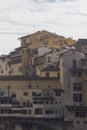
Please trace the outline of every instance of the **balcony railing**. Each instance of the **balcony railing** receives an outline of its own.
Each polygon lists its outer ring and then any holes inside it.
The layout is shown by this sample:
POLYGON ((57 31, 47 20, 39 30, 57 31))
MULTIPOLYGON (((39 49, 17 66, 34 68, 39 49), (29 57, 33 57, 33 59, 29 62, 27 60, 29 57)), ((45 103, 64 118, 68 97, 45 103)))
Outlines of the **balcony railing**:
POLYGON ((5 108, 12 107, 12 104, 0 104, 0 108, 4 108, 3 107, 5 108))

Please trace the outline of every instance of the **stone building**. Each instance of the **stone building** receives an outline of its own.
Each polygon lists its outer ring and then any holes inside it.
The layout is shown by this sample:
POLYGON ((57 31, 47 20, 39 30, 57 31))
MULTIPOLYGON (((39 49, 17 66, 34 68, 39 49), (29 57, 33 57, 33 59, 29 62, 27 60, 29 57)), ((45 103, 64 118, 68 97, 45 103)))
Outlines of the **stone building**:
POLYGON ((72 123, 72 128, 76 130, 80 130, 80 128, 84 130, 87 128, 87 123, 86 125, 87 119, 87 108, 86 99, 87 101, 86 93, 86 89, 87 83, 85 79, 85 75, 87 70, 86 65, 86 60, 83 53, 79 52, 75 50, 70 50, 68 51, 60 54, 60 82, 61 86, 64 90, 65 91, 64 96, 64 102, 65 110, 64 114, 65 121, 73 122, 72 123), (84 62, 85 60, 85 64, 83 67, 84 62))
POLYGON ((10 52, 9 56, 10 58, 10 63, 11 67, 10 65, 11 72, 11 75, 22 75, 22 49, 20 46, 18 49, 17 47, 14 51, 10 52))
POLYGON ((63 119, 63 120, 66 125, 66 126, 65 130, 73 130, 71 129, 78 130, 82 129, 85 130, 87 127, 87 86, 87 60, 83 53, 79 52, 74 49, 70 48, 72 49, 67 49, 59 51, 57 54, 59 61, 59 77, 43 76, 34 76, 36 75, 28 76, 29 75, 23 76, 1 76, 0 79, 0 90, 4 89, 9 86, 10 90, 11 98, 11 104, 12 106, 10 107, 11 113, 6 114, 1 112, 1 116, 5 116, 10 115, 10 117, 18 118, 19 117, 26 118, 31 119, 29 118, 42 119, 59 119, 59 120, 63 119))
POLYGON ((29 35, 19 38, 21 42, 22 52, 23 52, 22 57, 22 63, 23 75, 29 74, 29 72, 32 73, 28 70, 32 70, 30 69, 32 68, 30 64, 31 62, 31 57, 34 57, 37 53, 37 49, 44 46, 44 47, 51 48, 49 49, 55 48, 56 50, 60 50, 60 48, 64 45, 70 45, 70 46, 75 44, 76 43, 73 39, 69 38, 67 38, 67 39, 62 36, 58 35, 54 33, 49 32, 44 30, 40 31, 39 31, 29 35))
POLYGON ((81 52, 82 52, 87 55, 87 39, 78 39, 75 46, 76 46, 76 49, 81 52))
POLYGON ((11 75, 10 61, 10 57, 7 55, 1 55, 0 58, 0 75, 11 75))
POLYGON ((63 98, 63 93, 64 93, 63 89, 60 88, 59 79, 57 78, 49 78, 43 77, 45 78, 39 77, 21 76, 2 76, 4 77, 0 77, 0 87, 2 95, 2 100, 0 100, 0 101, 4 103, 5 96, 7 97, 9 93, 9 97, 5 99, 9 102, 5 101, 6 104, 12 104, 9 106, 11 106, 9 111, 8 112, 4 112, 4 108, 5 106, 8 110, 8 106, 7 105, 2 107, 3 114, 2 112, 0 115, 6 116, 6 114, 14 117, 21 117, 19 116, 26 117, 30 117, 34 118, 38 117, 49 118, 63 118, 63 98), (5 91, 2 90, 4 89, 5 91), (7 91, 7 95, 6 93, 7 91), (10 114, 9 112, 10 111, 10 114))

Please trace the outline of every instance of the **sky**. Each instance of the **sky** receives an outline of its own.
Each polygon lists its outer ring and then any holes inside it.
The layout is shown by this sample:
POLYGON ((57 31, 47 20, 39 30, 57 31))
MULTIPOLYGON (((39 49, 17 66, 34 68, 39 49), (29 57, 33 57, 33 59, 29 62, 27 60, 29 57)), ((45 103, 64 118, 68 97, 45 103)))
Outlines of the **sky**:
POLYGON ((38 31, 45 30, 52 32, 65 37, 71 37, 76 40, 80 38, 87 38, 87 0, 0 0, 0 55, 4 54, 8 54, 16 48, 21 46, 20 41, 18 38, 38 31))

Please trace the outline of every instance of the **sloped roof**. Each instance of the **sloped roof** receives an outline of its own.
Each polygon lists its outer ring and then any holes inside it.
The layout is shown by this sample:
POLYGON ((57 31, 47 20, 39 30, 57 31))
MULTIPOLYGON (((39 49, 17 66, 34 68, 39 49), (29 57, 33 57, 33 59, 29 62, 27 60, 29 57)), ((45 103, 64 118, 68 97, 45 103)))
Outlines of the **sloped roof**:
POLYGON ((53 35, 54 34, 55 35, 63 38, 63 36, 50 32, 46 30, 41 30, 43 31, 38 31, 34 33, 30 34, 27 35, 19 38, 17 39, 23 39, 21 38, 29 37, 33 35, 42 33, 46 32, 53 35))

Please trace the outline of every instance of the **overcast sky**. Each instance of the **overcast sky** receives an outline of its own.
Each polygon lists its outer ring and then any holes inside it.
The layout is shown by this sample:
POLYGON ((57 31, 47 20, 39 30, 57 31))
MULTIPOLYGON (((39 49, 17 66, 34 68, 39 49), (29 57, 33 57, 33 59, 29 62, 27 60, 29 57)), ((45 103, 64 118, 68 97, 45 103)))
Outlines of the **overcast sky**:
POLYGON ((87 0, 0 0, 0 54, 7 54, 11 51, 20 46, 20 41, 18 40, 17 39, 22 36, 24 36, 28 34, 30 34, 39 30, 46 30, 57 33, 58 34, 67 37, 71 37, 75 39, 82 38, 87 38, 87 0))

